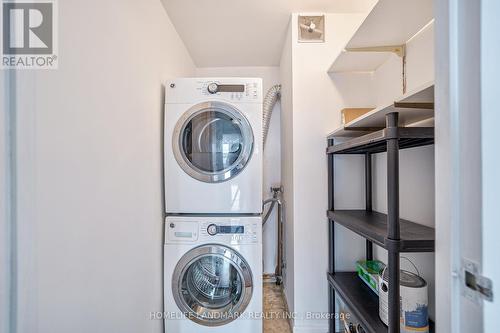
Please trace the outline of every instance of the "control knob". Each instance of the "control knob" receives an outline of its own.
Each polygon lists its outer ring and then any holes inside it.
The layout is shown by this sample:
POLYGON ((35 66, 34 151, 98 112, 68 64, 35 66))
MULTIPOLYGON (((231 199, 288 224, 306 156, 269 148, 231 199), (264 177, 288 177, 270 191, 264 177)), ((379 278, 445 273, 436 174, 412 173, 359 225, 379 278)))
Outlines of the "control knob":
POLYGON ((213 82, 211 83, 207 86, 207 89, 210 94, 214 94, 218 92, 218 84, 213 82))
POLYGON ((217 234, 217 226, 215 224, 211 224, 207 227, 207 231, 209 235, 213 236, 217 234))

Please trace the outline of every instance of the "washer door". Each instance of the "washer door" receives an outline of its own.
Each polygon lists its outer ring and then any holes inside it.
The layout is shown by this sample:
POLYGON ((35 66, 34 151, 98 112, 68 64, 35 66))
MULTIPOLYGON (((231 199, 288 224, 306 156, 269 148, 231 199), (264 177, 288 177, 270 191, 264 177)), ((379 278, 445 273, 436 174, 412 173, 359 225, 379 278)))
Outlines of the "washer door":
POLYGON ((173 296, 178 307, 190 320, 205 326, 217 326, 226 324, 236 319, 244 311, 251 299, 253 288, 252 273, 247 263, 239 253, 225 246, 216 244, 207 244, 193 249, 185 254, 177 264, 173 274, 172 285, 173 296))
POLYGON ((246 117, 238 110, 229 104, 221 102, 204 102, 191 107, 177 122, 173 135, 173 150, 175 158, 182 169, 192 177, 203 182, 214 183, 228 180, 239 174, 247 164, 252 154, 254 139, 252 129, 246 117))

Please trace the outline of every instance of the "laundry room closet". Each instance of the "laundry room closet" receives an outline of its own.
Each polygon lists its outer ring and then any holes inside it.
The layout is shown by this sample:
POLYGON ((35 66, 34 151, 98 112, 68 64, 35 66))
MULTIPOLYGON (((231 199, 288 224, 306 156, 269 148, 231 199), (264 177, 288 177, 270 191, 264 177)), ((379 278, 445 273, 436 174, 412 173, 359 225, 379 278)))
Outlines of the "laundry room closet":
MULTIPOLYGON (((388 324, 387 313, 392 311, 395 302, 389 298, 389 309, 385 300, 384 309, 379 298, 388 296, 387 290, 378 287, 384 284, 377 275, 375 290, 368 290, 356 273, 344 272, 360 270, 360 266, 378 260, 386 265, 391 262, 402 269, 395 281, 401 276, 401 304, 403 320, 408 295, 404 295, 404 280, 413 278, 421 281, 424 297, 416 302, 423 302, 422 317, 431 319, 431 333, 435 316, 435 245, 434 224, 435 208, 434 157, 434 26, 432 1, 379 1, 346 44, 345 49, 336 56, 329 70, 332 81, 336 82, 342 96, 346 96, 338 112, 342 124, 328 136, 329 194, 330 262, 328 279, 331 286, 331 310, 335 305, 336 311, 351 313, 367 332, 381 332, 385 330, 381 320, 388 324), (391 146, 391 137, 397 146, 391 146), (359 263, 360 258, 368 261, 359 263)), ((399 332, 399 314, 396 321, 389 324, 389 332, 399 332)), ((344 328, 345 320, 331 320, 330 327, 344 328)), ((427 332, 427 325, 413 324, 402 325, 402 331, 413 325, 427 332)), ((386 273, 395 273, 387 266, 386 273)), ((414 311, 419 311, 417 307, 409 306, 414 311)))

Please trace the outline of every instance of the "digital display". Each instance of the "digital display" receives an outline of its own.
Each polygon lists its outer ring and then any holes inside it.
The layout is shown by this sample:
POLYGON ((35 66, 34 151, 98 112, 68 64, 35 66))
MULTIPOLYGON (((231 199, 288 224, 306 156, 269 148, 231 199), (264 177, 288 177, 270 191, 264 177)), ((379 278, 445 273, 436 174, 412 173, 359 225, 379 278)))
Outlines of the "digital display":
POLYGON ((192 237, 192 233, 190 232, 176 232, 174 233, 175 237, 187 238, 191 238, 192 237))
POLYGON ((225 234, 243 234, 244 232, 244 226, 218 226, 218 233, 225 234))
POLYGON ((245 86, 243 85, 236 85, 220 84, 222 85, 218 85, 218 91, 221 92, 244 92, 245 90, 245 86))

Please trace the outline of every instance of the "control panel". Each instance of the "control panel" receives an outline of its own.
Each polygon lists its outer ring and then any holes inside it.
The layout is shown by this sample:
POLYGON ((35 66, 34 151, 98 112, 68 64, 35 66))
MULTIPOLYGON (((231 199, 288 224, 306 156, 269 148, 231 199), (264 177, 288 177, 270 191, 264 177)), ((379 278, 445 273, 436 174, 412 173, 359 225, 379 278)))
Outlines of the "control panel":
POLYGON ((166 241, 170 243, 192 243, 196 242, 201 243, 214 242, 232 244, 250 244, 260 242, 260 235, 261 229, 256 222, 243 221, 225 222, 210 221, 196 222, 191 222, 182 221, 178 222, 167 222, 166 227, 166 241))
POLYGON ((232 244, 257 243, 259 239, 257 233, 258 226, 254 223, 229 224, 223 223, 202 222, 200 225, 200 238, 207 241, 228 242, 232 244))
POLYGON ((221 100, 236 103, 240 103, 259 104, 263 102, 262 79, 258 78, 240 77, 227 77, 223 78, 217 77, 203 77, 199 78, 179 78, 165 82, 165 104, 193 104, 213 100, 221 100))
POLYGON ((218 81, 205 81, 200 83, 198 89, 203 95, 207 96, 211 96, 215 95, 227 98, 235 101, 256 100, 259 98, 259 88, 257 82, 237 84, 232 83, 230 84, 222 83, 218 81))

